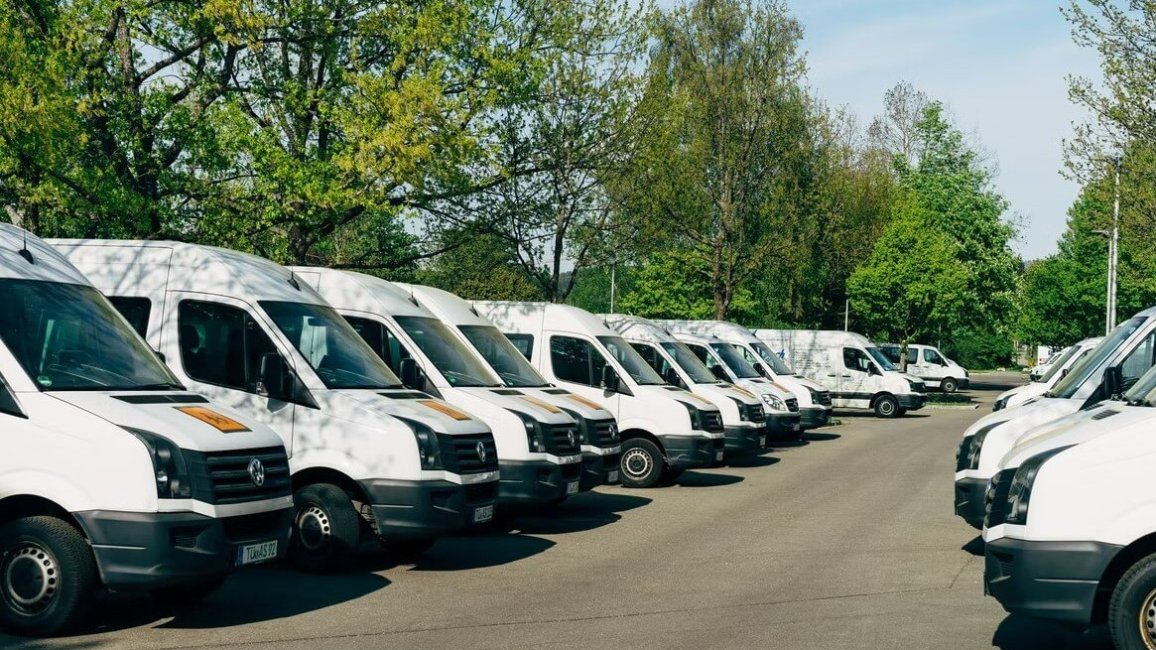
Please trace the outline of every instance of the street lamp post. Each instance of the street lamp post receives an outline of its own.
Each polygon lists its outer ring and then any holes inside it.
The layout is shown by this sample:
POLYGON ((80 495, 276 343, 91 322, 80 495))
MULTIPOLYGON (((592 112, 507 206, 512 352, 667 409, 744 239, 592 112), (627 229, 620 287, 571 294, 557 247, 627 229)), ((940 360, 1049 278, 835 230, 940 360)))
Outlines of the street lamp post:
POLYGON ((1105 333, 1109 334, 1116 325, 1117 311, 1117 285, 1119 236, 1118 227, 1120 204, 1120 176, 1121 158, 1117 156, 1113 159, 1115 170, 1115 182, 1113 212, 1113 222, 1111 230, 1095 230, 1094 233, 1102 235, 1108 240, 1108 269, 1106 285, 1106 304, 1105 333))

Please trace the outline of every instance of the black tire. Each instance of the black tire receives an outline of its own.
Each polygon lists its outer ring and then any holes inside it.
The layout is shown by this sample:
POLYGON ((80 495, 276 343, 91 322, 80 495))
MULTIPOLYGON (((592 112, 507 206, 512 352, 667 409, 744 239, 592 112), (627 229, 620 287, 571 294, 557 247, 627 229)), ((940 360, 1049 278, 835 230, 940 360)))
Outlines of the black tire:
POLYGON ((882 395, 877 397, 873 407, 875 415, 880 418, 887 418, 887 419, 899 417, 900 413, 898 402, 894 396, 888 395, 882 395))
POLYGON ((302 487, 295 492, 294 498, 296 510, 293 525, 290 553, 293 563, 302 570, 320 573, 336 572, 348 569, 354 564, 361 535, 361 519, 354 507, 350 497, 342 488, 331 484, 315 484, 302 487))
POLYGON ((662 478, 666 469, 666 465, 664 455, 658 446, 649 440, 642 438, 633 438, 625 441, 621 444, 620 471, 620 480, 623 487, 640 488, 650 488, 658 485, 662 478))
POLYGON ((942 380, 940 384, 942 392, 947 393, 955 393, 958 389, 958 380, 949 377, 942 380))
POLYGON ((35 516, 15 520, 0 527, 0 627, 19 634, 34 636, 55 635, 78 627, 84 623, 100 584, 95 558, 84 536, 68 522, 49 516, 35 516))
POLYGON ((423 539, 389 540, 382 540, 382 545, 391 558, 401 563, 411 563, 430 549, 435 543, 437 539, 429 538, 423 539))
POLYGON ((152 595, 155 600, 164 606, 175 607, 183 607, 193 605, 203 600, 219 589, 226 582, 224 577, 202 584, 167 588, 153 591, 152 595))
POLYGON ((1136 563, 1126 572, 1114 589, 1110 603, 1108 617, 1108 626, 1117 650, 1145 650, 1156 644, 1156 555, 1149 555, 1136 563), (1150 643, 1145 643, 1142 631, 1146 629, 1150 643))

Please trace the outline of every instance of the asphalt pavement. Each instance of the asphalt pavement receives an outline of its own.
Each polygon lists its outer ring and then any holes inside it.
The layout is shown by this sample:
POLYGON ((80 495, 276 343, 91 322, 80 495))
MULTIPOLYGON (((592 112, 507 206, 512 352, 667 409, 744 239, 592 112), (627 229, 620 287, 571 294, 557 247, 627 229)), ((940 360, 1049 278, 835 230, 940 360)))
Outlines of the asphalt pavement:
POLYGON ((258 567, 237 574, 203 603, 172 612, 141 598, 117 598, 101 604, 101 626, 71 637, 31 641, 0 635, 0 648, 383 648, 627 647, 632 648, 1005 648, 1064 648, 1086 650, 1107 646, 1103 632, 1076 635, 1040 622, 1008 616, 982 589, 982 540, 952 512, 954 452, 963 428, 987 412, 997 392, 1023 379, 1010 373, 974 377, 978 408, 927 408, 898 420, 879 420, 864 414, 839 413, 842 424, 809 434, 806 443, 780 448, 735 466, 685 473, 677 485, 649 490, 603 489, 571 499, 549 514, 517 518, 499 530, 441 541, 416 564, 395 565, 376 548, 366 547, 359 571, 339 576, 302 575, 286 567, 258 567))

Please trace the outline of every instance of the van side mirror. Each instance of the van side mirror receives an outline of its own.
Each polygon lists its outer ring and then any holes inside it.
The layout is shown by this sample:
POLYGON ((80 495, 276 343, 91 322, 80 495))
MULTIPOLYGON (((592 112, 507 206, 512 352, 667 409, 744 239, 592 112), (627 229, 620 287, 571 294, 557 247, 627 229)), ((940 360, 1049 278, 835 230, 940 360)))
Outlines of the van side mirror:
POLYGON ((621 379, 613 368, 608 365, 604 365, 602 372, 601 383, 603 389, 612 392, 621 392, 621 379))
POLYGON ((729 381, 727 374, 723 367, 720 365, 716 365, 709 368, 714 376, 721 381, 729 381))
POLYGON ((412 389, 419 390, 423 390, 423 375, 417 364, 415 359, 411 357, 407 357, 402 359, 400 363, 400 379, 405 386, 412 389))
POLYGON ((280 400, 287 400, 291 397, 289 372, 283 357, 276 352, 263 354, 260 359, 259 375, 256 390, 257 394, 280 400))
POLYGON ((767 377, 768 375, 767 371, 762 363, 757 362, 753 364, 754 368, 759 375, 763 377, 767 377))
POLYGON ((1104 371, 1103 382, 1107 398, 1110 399, 1120 395, 1123 390, 1123 380, 1122 369, 1118 366, 1111 366, 1104 371))
POLYGON ((1070 368, 1064 368, 1061 372, 1060 378, 1062 379, 1063 378, 1067 376, 1070 370, 1070 368))

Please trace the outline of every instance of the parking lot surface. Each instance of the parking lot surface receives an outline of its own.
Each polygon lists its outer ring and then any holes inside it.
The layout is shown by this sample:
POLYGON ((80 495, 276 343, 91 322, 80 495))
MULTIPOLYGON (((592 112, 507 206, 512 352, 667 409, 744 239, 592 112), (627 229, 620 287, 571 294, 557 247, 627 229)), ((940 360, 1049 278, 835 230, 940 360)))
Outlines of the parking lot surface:
POLYGON ((807 648, 1098 648, 1108 646, 1103 633, 1076 635, 1033 621, 1009 616, 982 592, 982 543, 975 532, 951 513, 954 451, 964 427, 987 412, 998 391, 1023 380, 1016 374, 978 376, 971 394, 980 402, 977 409, 928 408, 895 421, 839 412, 842 423, 808 435, 807 443, 778 449, 739 465, 686 473, 677 485, 650 490, 604 489, 569 500, 552 513, 517 518, 498 530, 441 541, 415 565, 395 565, 376 548, 366 547, 359 571, 339 576, 311 576, 282 567, 260 567, 239 573, 203 603, 172 611, 142 598, 116 598, 102 604, 101 626, 72 637, 31 641, 0 635, 0 648, 420 648, 578 647, 683 648, 726 647, 807 648))

